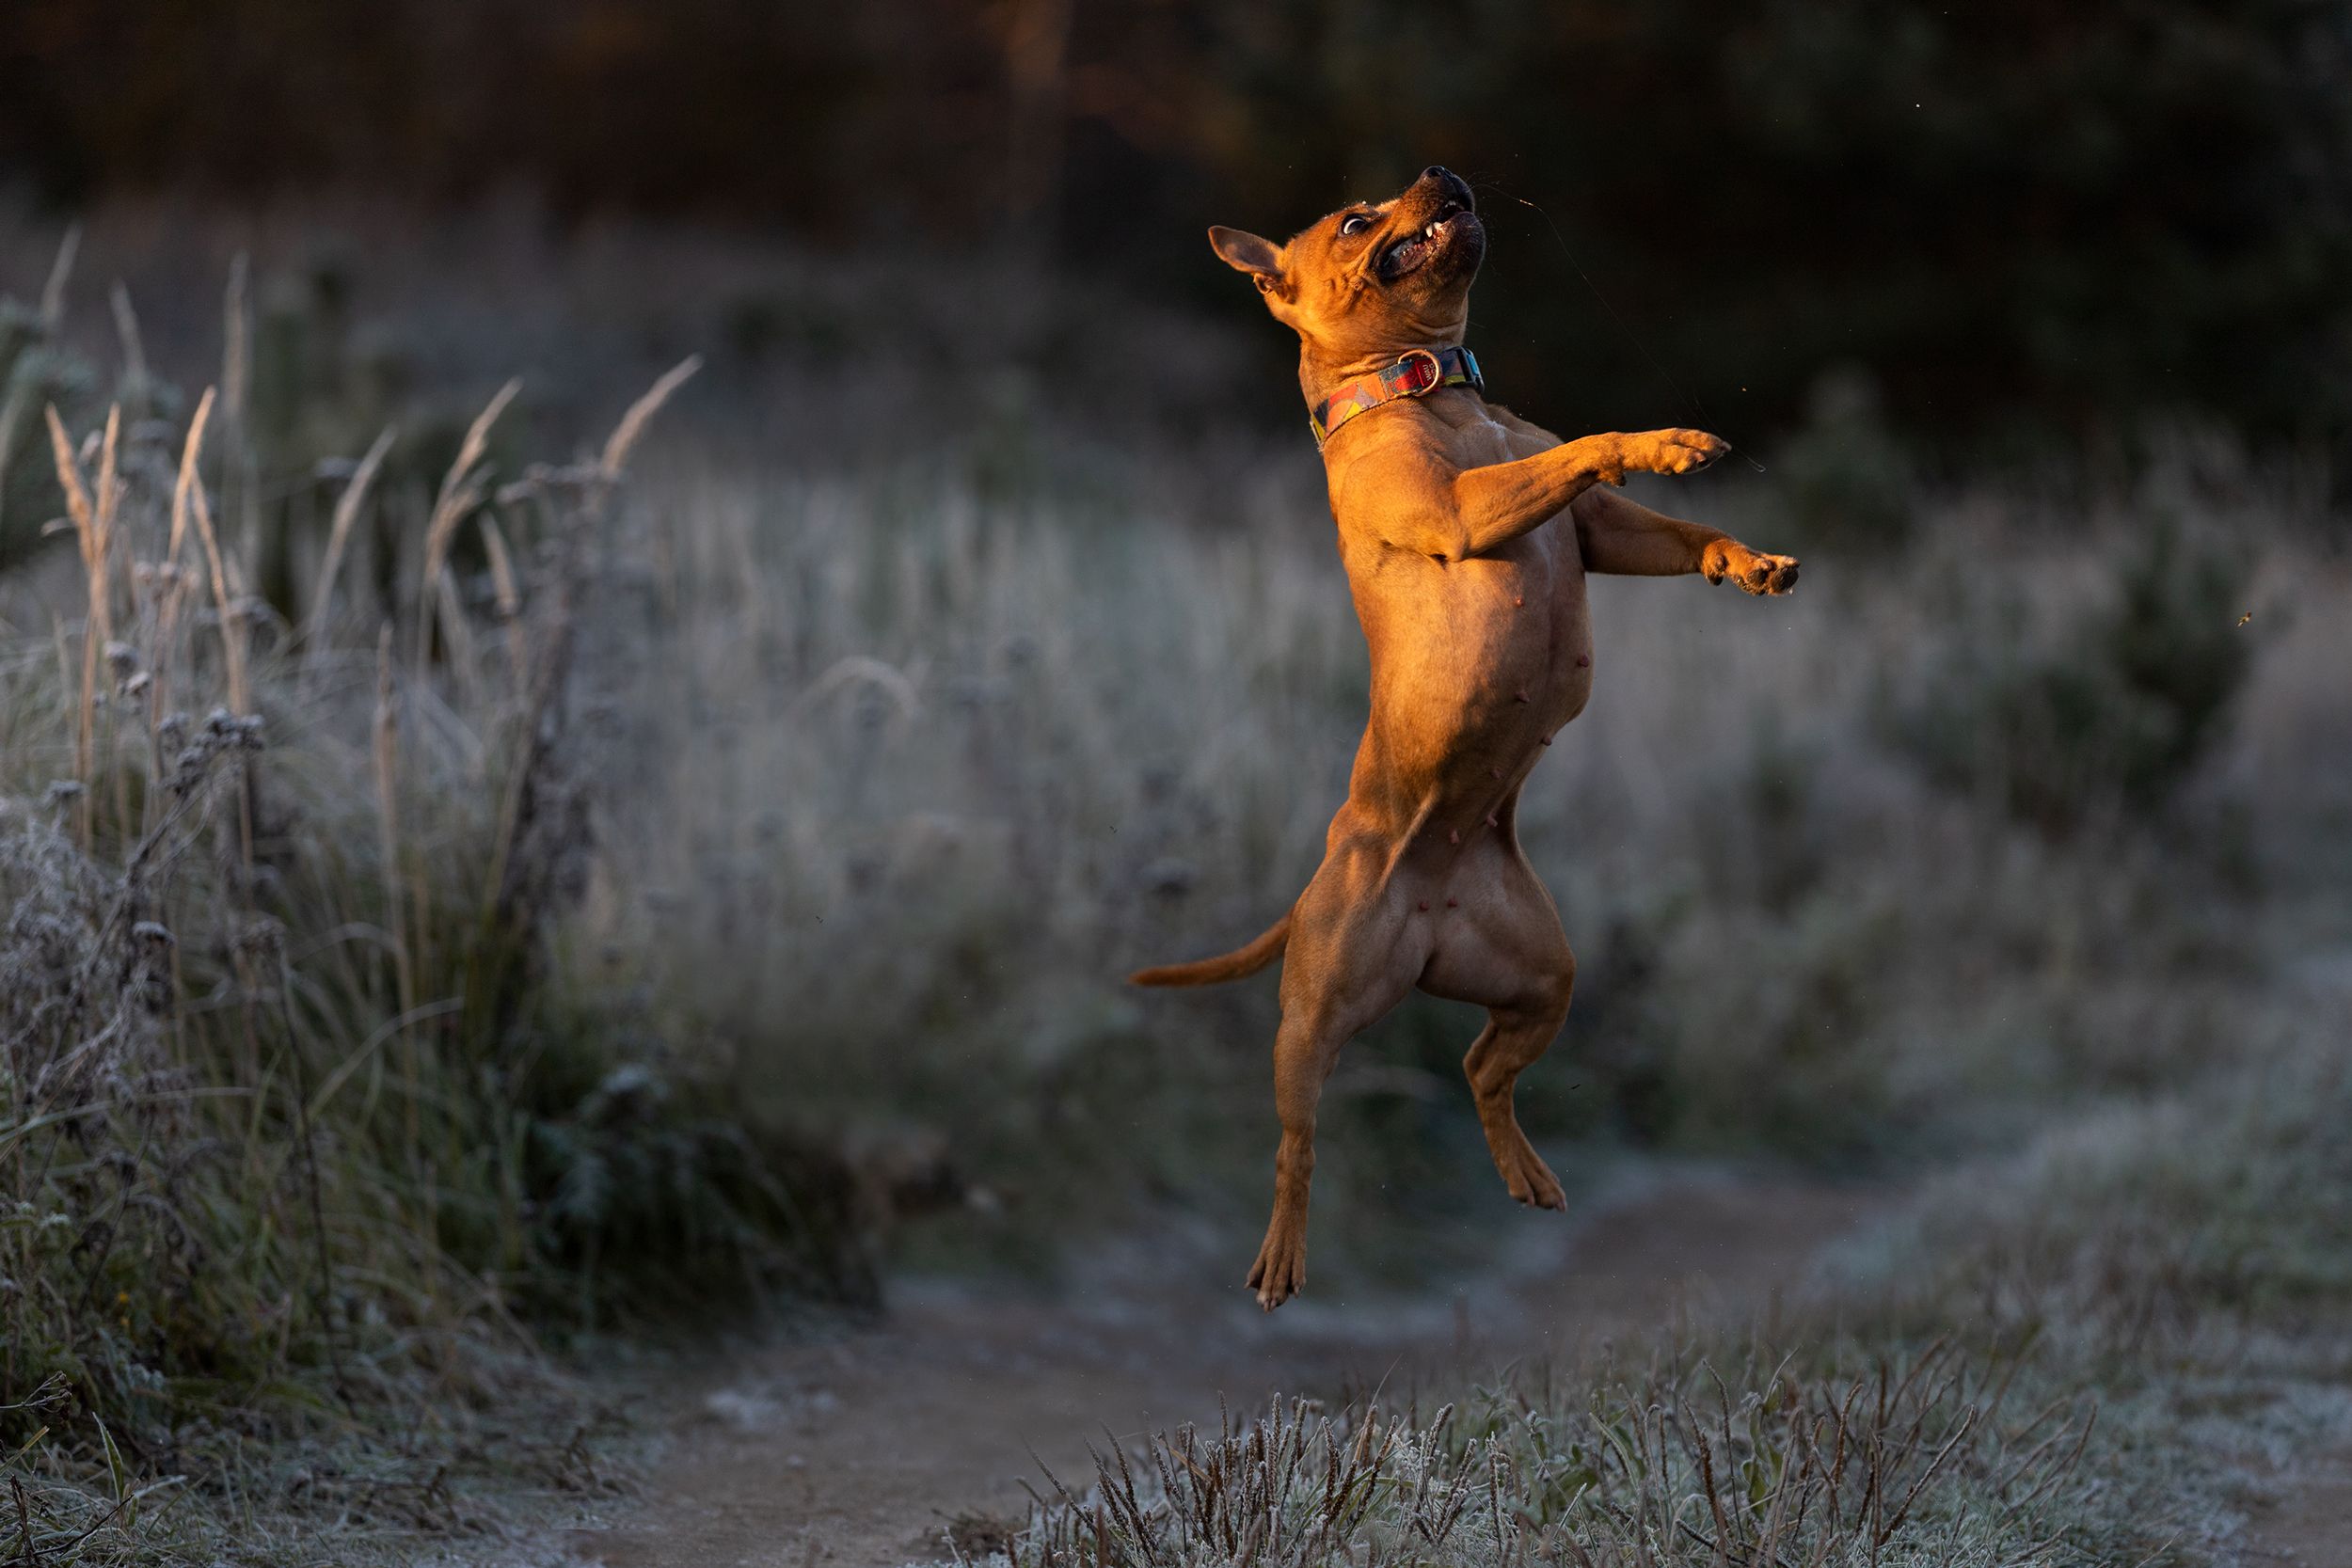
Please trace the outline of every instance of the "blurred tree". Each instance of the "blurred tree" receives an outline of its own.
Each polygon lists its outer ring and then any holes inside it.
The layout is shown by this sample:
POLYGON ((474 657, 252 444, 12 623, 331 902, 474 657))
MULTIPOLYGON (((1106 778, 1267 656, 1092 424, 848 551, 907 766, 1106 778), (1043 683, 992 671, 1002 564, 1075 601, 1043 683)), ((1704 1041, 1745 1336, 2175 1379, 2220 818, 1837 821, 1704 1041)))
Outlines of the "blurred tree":
POLYGON ((791 0, 388 0, 363 6, 278 0, 15 0, 0 13, 0 171, 61 205, 125 187, 180 185, 242 195, 294 186, 367 185, 444 201, 516 183, 542 191, 562 214, 612 206, 788 227, 820 237, 1046 238, 1077 261, 1246 309, 1254 302, 1203 260, 1198 231, 1211 220, 1280 230, 1441 160, 1476 180, 1499 241, 1482 301, 1480 349, 1507 396, 1563 424, 1620 425, 1708 416, 1740 436, 1795 418, 1824 367, 1861 366, 1883 390, 1886 418, 1932 451, 2020 428, 2064 436, 2183 411, 2346 454, 2352 420, 2352 8, 2338 0, 1986 0, 1968 8, 1894 0, 902 0, 860 8, 791 0))

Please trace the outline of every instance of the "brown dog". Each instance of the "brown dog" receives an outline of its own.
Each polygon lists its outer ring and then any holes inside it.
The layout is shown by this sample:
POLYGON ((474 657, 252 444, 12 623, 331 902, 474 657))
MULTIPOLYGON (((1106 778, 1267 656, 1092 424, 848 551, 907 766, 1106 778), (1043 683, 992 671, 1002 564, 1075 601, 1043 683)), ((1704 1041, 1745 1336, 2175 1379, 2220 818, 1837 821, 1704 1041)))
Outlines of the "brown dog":
POLYGON ((1216 254, 1252 277, 1275 317, 1301 337, 1300 379, 1322 446, 1341 554, 1371 653, 1372 713, 1321 865, 1287 916, 1246 947, 1217 958, 1137 972, 1140 986, 1200 985, 1248 975, 1286 952, 1274 1064, 1280 1133, 1273 1218, 1248 1281, 1269 1311, 1301 1290, 1316 1107, 1341 1047, 1414 989, 1486 1006, 1489 1020, 1463 1063, 1493 1158, 1513 1196, 1524 1203, 1564 1209, 1564 1191, 1516 1122, 1515 1081, 1549 1046, 1568 1009, 1576 967, 1553 904, 1516 841, 1515 811, 1521 785, 1555 733, 1582 710, 1592 687, 1585 574, 1726 578, 1752 594, 1784 594, 1797 581, 1797 561, 1756 552, 1715 530, 1661 515, 1613 492, 1628 472, 1687 474, 1729 450, 1717 436, 1688 429, 1562 440, 1481 397, 1475 364, 1461 348, 1469 293, 1486 244, 1467 183, 1433 166, 1393 200, 1343 208, 1281 245, 1230 228, 1209 230, 1216 254))

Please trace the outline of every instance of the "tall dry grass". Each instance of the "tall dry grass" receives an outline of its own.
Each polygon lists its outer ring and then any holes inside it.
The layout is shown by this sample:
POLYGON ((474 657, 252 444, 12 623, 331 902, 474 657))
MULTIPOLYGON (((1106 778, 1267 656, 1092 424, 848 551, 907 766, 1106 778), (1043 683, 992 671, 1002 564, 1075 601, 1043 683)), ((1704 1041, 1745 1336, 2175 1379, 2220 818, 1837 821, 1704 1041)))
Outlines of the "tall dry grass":
POLYGON ((366 498, 385 444, 351 472, 327 550, 369 522, 377 545, 415 562, 389 608, 357 602, 322 570, 323 603, 280 610, 257 594, 238 545, 275 524, 229 399, 206 390, 183 423, 107 408, 82 438, 54 404, 44 413, 76 558, 38 561, 6 587, 8 623, 73 596, 43 637, 12 630, 0 673, 0 1085, 8 1205, 0 1248, 14 1292, 0 1363, 0 1402, 20 1503, 12 1554, 56 1561, 135 1548, 140 1479, 194 1466, 208 1488, 237 1473, 243 1436, 465 1430, 469 1411, 533 1384, 536 1339, 710 1290, 854 1297, 866 1288, 837 1165, 725 1113, 709 1095, 643 1091, 644 1043, 546 985, 546 953, 586 845, 575 800, 591 759, 570 741, 576 616, 591 594, 598 531, 623 514, 630 461, 691 360, 631 404, 596 462, 501 470, 482 438, 515 389, 485 408, 436 496, 366 498), (453 538, 496 504, 512 539, 494 606, 469 603, 451 572, 453 538), (489 680, 472 627, 502 619, 507 679, 489 680), (410 659, 391 658, 392 620, 411 626, 410 659))

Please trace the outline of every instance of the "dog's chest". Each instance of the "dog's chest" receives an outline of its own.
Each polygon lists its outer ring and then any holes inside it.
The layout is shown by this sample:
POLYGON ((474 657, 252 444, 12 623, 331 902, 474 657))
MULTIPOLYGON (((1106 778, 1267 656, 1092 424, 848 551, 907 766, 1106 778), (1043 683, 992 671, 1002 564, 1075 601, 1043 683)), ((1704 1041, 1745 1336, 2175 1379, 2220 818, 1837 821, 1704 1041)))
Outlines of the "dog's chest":
POLYGON ((1458 745, 1483 734, 1548 733, 1581 711, 1591 690, 1591 641, 1583 577, 1572 529, 1554 524, 1514 541, 1493 554, 1443 564, 1398 551, 1366 552, 1350 561, 1350 574, 1372 656, 1375 686, 1387 702, 1420 712, 1419 727, 1449 734, 1458 745))

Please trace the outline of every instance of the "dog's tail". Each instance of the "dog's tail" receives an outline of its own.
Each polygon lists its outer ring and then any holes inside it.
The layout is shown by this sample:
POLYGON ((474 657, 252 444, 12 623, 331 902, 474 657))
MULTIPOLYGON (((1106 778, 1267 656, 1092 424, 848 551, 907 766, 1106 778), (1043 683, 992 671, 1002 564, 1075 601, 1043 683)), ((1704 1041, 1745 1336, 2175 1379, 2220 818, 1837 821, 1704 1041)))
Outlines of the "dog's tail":
POLYGON ((1131 984, 1147 987, 1188 987, 1221 983, 1253 974, 1280 956, 1286 947, 1291 917, 1287 911, 1274 926, 1247 945, 1231 953, 1188 963, 1159 966, 1137 971, 1128 977, 1131 984))

